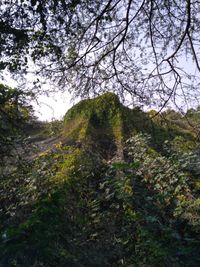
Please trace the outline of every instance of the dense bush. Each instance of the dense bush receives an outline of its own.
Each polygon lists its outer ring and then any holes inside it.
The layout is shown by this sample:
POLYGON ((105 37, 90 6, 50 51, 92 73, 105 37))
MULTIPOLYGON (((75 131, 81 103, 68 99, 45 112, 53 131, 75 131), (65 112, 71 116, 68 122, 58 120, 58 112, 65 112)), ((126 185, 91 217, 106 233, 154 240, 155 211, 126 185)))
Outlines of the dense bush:
MULTIPOLYGON (((123 120, 123 116, 128 115, 128 108, 123 109, 117 100, 117 109, 114 108, 116 99, 109 95, 113 105, 105 104, 109 112, 105 113, 103 108, 96 111, 94 100, 82 102, 67 113, 63 136, 58 135, 57 143, 40 152, 30 159, 23 158, 2 174, 0 181, 0 266, 5 267, 39 266, 43 267, 88 266, 100 267, 105 266, 121 267, 142 266, 200 266, 200 204, 199 153, 198 142, 191 136, 174 134, 179 132, 173 130, 173 134, 169 133, 169 139, 166 138, 169 131, 159 125, 159 120, 155 124, 145 115, 146 126, 139 132, 140 121, 133 118, 134 112, 130 110, 130 120, 123 120), (127 135, 132 133, 125 142, 124 134, 125 128, 127 135), (87 112, 80 111, 82 105, 87 107, 87 112), (112 150, 107 146, 112 138, 112 150), (65 125, 72 125, 71 129, 65 125), (78 120, 78 124, 72 124, 78 120), (101 142, 100 137, 104 138, 101 142)), ((60 124, 55 123, 55 135, 59 133, 60 124)), ((142 118, 142 111, 136 110, 135 116, 142 118)), ((51 137, 52 133, 45 130, 42 134, 51 137)))

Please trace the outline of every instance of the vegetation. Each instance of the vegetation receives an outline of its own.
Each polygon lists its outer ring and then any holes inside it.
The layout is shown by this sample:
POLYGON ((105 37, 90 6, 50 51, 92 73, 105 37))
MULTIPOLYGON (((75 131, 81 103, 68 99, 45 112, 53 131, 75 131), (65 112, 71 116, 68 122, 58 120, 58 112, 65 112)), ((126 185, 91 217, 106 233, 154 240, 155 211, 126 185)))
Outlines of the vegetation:
POLYGON ((65 115, 63 129, 54 141, 55 143, 30 159, 23 158, 9 174, 0 178, 0 201, 1 205, 0 216, 0 266, 43 266, 47 267, 62 266, 169 266, 200 266, 200 165, 198 136, 194 134, 185 117, 178 114, 178 120, 183 121, 177 127, 173 120, 167 124, 163 121, 161 116, 150 119, 152 113, 144 113, 138 108, 130 109, 122 105, 116 95, 108 93, 96 98, 82 101, 69 110, 65 115))
POLYGON ((15 146, 21 143, 27 129, 34 118, 32 108, 29 103, 31 97, 31 93, 25 93, 17 89, 13 89, 0 83, 0 158, 1 164, 6 156, 10 155, 10 150, 14 151, 15 146))
POLYGON ((2 0, 0 6, 0 77, 2 81, 7 75, 20 83, 19 90, 0 84, 0 267, 13 267, 36 266, 41 267, 136 266, 192 266, 200 266, 200 134, 200 108, 188 109, 199 97, 199 46, 200 8, 199 1, 184 0, 143 0, 139 1, 127 0, 47 0, 2 0), (38 122, 33 115, 29 100, 36 94, 45 93, 41 86, 45 82, 49 83, 48 94, 56 88, 65 90, 84 99, 67 112, 63 122, 56 121, 49 123, 38 122), (138 106, 153 106, 157 111, 153 110, 145 113, 138 106), (131 109, 122 105, 128 98, 135 108, 131 109), (162 110, 173 104, 177 109, 162 110))

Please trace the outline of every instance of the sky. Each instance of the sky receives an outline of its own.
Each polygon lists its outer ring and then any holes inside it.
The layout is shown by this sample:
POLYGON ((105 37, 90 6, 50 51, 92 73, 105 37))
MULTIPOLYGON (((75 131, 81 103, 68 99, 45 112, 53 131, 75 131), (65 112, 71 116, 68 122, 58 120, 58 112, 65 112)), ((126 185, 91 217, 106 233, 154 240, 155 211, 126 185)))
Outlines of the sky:
POLYGON ((32 102, 33 108, 34 106, 35 114, 39 120, 46 121, 51 121, 57 119, 59 120, 63 118, 63 117, 67 111, 73 104, 70 100, 72 99, 71 98, 70 94, 65 92, 66 93, 57 93, 53 96, 40 96, 37 98, 37 102, 35 101, 32 102))

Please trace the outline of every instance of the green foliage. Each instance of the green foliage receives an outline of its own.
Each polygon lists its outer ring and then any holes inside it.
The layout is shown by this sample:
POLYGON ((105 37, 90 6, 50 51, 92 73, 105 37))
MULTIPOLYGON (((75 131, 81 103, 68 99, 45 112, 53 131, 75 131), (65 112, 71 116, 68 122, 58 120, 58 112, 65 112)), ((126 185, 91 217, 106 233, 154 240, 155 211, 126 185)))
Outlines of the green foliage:
POLYGON ((75 143, 77 142, 81 142, 85 145, 90 145, 94 146, 94 142, 95 140, 95 145, 98 150, 101 150, 103 157, 107 157, 109 153, 112 156, 116 148, 120 152, 122 149, 123 135, 123 126, 122 115, 123 107, 120 103, 118 98, 115 94, 107 93, 94 99, 84 100, 79 103, 69 110, 65 116, 64 121, 64 128, 63 135, 67 142, 75 143))
POLYGON ((14 266, 43 266, 47 267, 62 266, 98 266, 112 267, 135 266, 200 266, 200 211, 199 160, 198 145, 185 135, 176 135, 174 129, 172 134, 153 121, 139 109, 131 110, 122 106, 114 95, 107 94, 94 100, 85 100, 76 105, 66 114, 62 136, 58 143, 34 157, 29 162, 25 160, 20 162, 0 179, 0 264, 5 267, 14 266))
POLYGON ((4 157, 9 155, 11 150, 17 145, 22 142, 23 136, 27 128, 33 119, 33 112, 32 108, 28 103, 31 97, 31 95, 23 92, 23 91, 17 89, 13 89, 0 83, 0 160, 3 162, 4 157))
POLYGON ((174 133, 174 137, 178 135, 178 136, 182 137, 188 141, 190 140, 194 141, 194 138, 198 137, 198 123, 199 125, 198 107, 196 111, 195 109, 188 110, 186 114, 182 114, 176 111, 170 109, 159 114, 155 117, 152 116, 154 116, 155 115, 153 111, 149 112, 149 114, 157 124, 159 124, 170 132, 170 131, 174 133))
MULTIPOLYGON (((102 149, 105 156, 107 152, 110 154, 117 149, 118 155, 122 155, 123 143, 131 136, 140 132, 149 134, 152 138, 151 145, 157 150, 161 151, 164 141, 167 139, 171 141, 178 135, 182 136, 181 132, 172 127, 168 129, 164 127, 158 122, 153 121, 149 116, 138 108, 130 109, 122 105, 116 95, 112 93, 107 93, 94 99, 83 100, 67 112, 64 119, 64 125, 63 136, 69 143, 82 142, 85 144, 94 144, 94 141, 98 149, 102 149)), ((189 140, 188 136, 183 133, 183 138, 189 140)))

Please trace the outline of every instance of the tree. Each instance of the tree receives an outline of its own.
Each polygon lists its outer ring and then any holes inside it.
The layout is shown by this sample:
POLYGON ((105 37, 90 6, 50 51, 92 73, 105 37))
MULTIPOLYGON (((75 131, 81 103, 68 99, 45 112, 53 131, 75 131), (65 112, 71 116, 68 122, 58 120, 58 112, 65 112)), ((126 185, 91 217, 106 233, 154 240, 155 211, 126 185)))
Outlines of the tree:
MULTIPOLYGON (((30 93, 26 93, 21 90, 17 89, 13 89, 7 86, 0 84, 0 163, 0 172, 2 166, 4 163, 4 158, 10 156, 13 152, 16 147, 23 144, 23 139, 26 130, 30 122, 34 119, 32 107, 28 101, 31 97, 30 93)), ((14 158, 15 156, 15 160, 17 156, 15 152, 14 158)))
MULTIPOLYGON (((199 35, 200 19, 198 15, 200 8, 198 1, 189 0, 185 1, 169 0, 143 0, 139 1, 127 0, 89 0, 85 1, 75 0, 51 0, 47 1, 37 0, 3 0, 0 9, 0 43, 1 69, 20 74, 26 74, 32 61, 35 65, 35 74, 41 77, 45 77, 63 88, 83 97, 100 93, 110 90, 118 93, 123 100, 127 94, 131 96, 133 101, 157 105, 163 108, 171 100, 176 104, 177 100, 186 102, 195 99, 199 94, 198 88, 200 67, 199 62, 199 35)), ((40 84, 38 79, 33 86, 40 84)))

